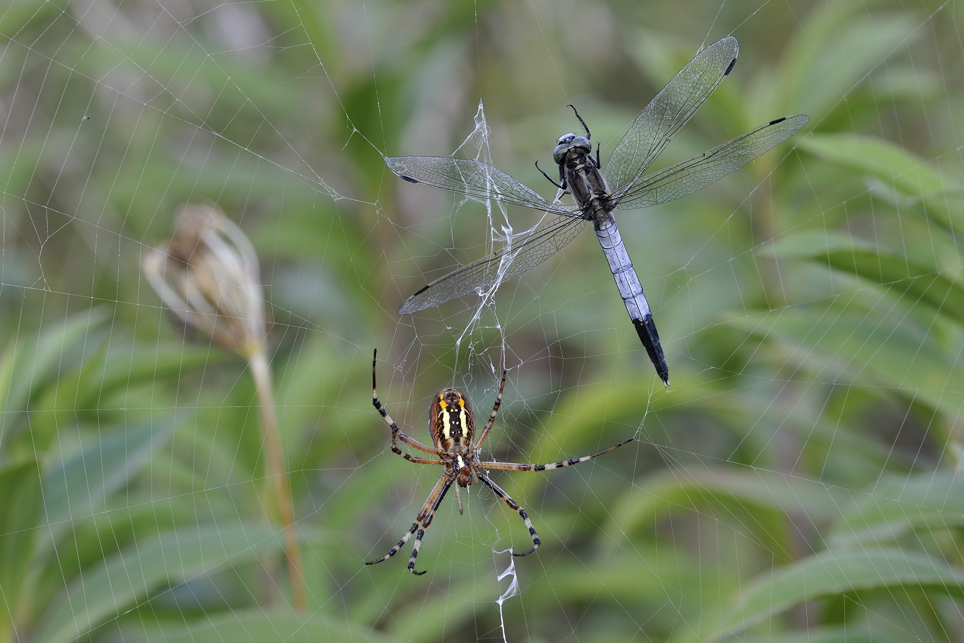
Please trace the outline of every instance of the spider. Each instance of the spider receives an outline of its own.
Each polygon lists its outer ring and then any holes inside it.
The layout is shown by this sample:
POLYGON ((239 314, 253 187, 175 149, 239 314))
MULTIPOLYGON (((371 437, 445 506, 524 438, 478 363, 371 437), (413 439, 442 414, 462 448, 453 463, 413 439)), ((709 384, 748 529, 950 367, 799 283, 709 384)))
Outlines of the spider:
POLYGON ((425 534, 450 487, 455 483, 459 514, 464 513, 459 488, 467 488, 476 478, 489 488, 522 518, 532 539, 532 548, 522 554, 513 552, 513 556, 525 556, 534 552, 542 544, 533 525, 524 509, 484 473, 483 469, 522 471, 541 471, 571 466, 595 458, 630 442, 633 437, 597 453, 548 464, 532 464, 489 461, 480 461, 481 446, 490 431, 500 407, 506 375, 504 370, 497 397, 487 422, 477 442, 473 442, 475 422, 471 404, 458 388, 444 388, 435 395, 430 408, 430 430, 434 447, 424 445, 401 431, 378 399, 375 378, 376 350, 373 354, 372 377, 372 392, 373 404, 392 431, 391 450, 412 463, 444 466, 443 474, 422 506, 409 530, 387 554, 378 560, 366 562, 369 566, 383 562, 395 555, 417 531, 412 553, 408 563, 408 570, 415 575, 423 575, 426 571, 415 571, 415 563, 425 534), (417 450, 439 458, 415 457, 402 451, 397 444, 398 440, 417 450))

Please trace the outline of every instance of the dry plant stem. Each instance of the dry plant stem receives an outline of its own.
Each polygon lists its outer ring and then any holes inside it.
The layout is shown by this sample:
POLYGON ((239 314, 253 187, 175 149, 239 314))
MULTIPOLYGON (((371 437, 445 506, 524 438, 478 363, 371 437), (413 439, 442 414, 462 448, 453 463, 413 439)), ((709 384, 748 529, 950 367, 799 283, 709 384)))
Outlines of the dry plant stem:
POLYGON ((273 397, 272 382, 268 360, 263 350, 259 348, 252 352, 249 362, 257 391, 261 421, 267 457, 268 480, 273 490, 281 521, 284 547, 292 594, 292 602, 295 609, 301 611, 307 608, 307 596, 297 531, 294 520, 293 505, 289 480, 285 468, 281 442, 273 397))
POLYGON ((208 335, 216 343, 248 361, 257 390, 267 463, 267 473, 264 505, 276 505, 281 524, 293 605, 298 610, 307 609, 306 590, 289 480, 286 473, 274 401, 269 362, 265 349, 267 336, 264 295, 259 279, 258 259, 254 247, 241 230, 217 206, 209 204, 187 204, 179 209, 175 232, 165 248, 148 251, 141 260, 145 276, 169 309, 189 326, 208 335))

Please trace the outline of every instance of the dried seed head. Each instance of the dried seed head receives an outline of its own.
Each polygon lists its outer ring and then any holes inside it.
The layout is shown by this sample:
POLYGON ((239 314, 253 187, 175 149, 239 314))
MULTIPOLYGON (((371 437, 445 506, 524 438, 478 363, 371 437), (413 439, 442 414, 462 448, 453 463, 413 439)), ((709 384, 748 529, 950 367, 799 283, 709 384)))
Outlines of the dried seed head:
POLYGON ((261 350, 266 331, 264 299, 259 279, 259 266, 253 246, 241 230, 216 206, 204 204, 187 204, 180 208, 173 237, 165 247, 149 250, 142 259, 142 268, 149 282, 167 307, 188 325, 212 337, 220 345, 248 359, 261 350))

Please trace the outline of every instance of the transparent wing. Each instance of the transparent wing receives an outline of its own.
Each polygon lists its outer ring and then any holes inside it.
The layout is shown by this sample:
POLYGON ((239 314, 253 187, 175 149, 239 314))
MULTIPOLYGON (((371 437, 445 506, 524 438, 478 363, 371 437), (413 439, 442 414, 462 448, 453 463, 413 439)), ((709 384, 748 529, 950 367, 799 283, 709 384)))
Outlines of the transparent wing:
POLYGON ((587 221, 575 218, 554 219, 550 224, 536 228, 519 242, 491 256, 460 268, 428 284, 403 303, 398 312, 402 314, 409 314, 436 306, 461 296, 475 292, 486 291, 498 282, 518 276, 546 260, 570 242, 583 229, 587 221), (502 266, 505 255, 509 258, 506 266, 502 266))
POLYGON ((652 100, 637 116, 626 134, 613 150, 612 157, 603 171, 615 198, 642 175, 671 140, 690 119, 719 85, 735 64, 738 52, 738 44, 735 38, 727 37, 710 45, 688 62, 683 68, 652 100))
POLYGON ((622 209, 649 206, 670 201, 687 195, 712 183, 755 159, 799 131, 809 120, 808 116, 802 114, 775 120, 699 155, 645 177, 625 191, 615 207, 622 209))
POLYGON ((413 183, 423 183, 431 186, 481 199, 491 199, 566 216, 579 216, 575 208, 550 202, 531 189, 501 170, 476 160, 447 157, 403 156, 386 158, 386 163, 390 170, 403 179, 413 183))

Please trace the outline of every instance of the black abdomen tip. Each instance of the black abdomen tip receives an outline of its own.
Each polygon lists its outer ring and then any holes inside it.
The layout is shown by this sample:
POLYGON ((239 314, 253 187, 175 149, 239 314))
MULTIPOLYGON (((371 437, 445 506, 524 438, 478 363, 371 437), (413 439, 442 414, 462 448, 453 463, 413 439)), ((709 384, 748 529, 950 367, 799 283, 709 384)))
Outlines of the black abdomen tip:
POLYGON ((665 386, 669 386, 669 373, 654 321, 650 313, 642 320, 633 320, 637 333, 658 375, 665 386))

